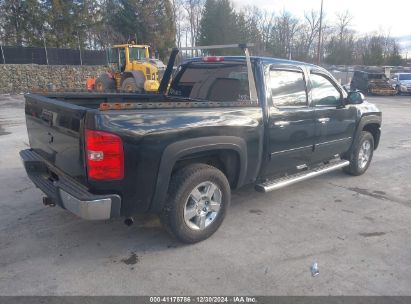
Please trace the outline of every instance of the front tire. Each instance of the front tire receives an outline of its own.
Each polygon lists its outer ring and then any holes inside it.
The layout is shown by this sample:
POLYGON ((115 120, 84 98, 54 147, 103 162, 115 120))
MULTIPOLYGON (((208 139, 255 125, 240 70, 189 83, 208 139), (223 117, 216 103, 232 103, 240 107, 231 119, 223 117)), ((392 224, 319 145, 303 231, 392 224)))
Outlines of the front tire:
POLYGON ((129 93, 140 92, 142 91, 142 88, 139 88, 134 78, 130 77, 125 79, 124 79, 121 86, 121 91, 129 93))
POLYGON ((182 242, 187 243, 195 243, 206 239, 212 235, 220 226, 224 218, 231 199, 230 186, 226 176, 219 170, 214 167, 203 164, 193 164, 182 168, 173 175, 170 184, 166 204, 161 216, 161 221, 168 232, 182 242))
POLYGON ((350 165, 344 168, 343 167, 344 172, 354 176, 358 176, 364 174, 368 168, 371 162, 373 156, 374 146, 374 139, 371 133, 366 131, 362 131, 358 140, 354 147, 350 157, 350 165))

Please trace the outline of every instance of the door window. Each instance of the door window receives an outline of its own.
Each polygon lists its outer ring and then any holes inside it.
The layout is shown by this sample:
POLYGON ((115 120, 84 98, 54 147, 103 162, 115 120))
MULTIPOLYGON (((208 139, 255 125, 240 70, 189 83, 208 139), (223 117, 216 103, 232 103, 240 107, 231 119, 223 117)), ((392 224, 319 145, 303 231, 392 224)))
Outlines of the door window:
POLYGON ((126 66, 126 61, 125 50, 123 49, 119 49, 119 68, 122 73, 125 70, 126 66))
POLYGON ((271 70, 270 73, 269 88, 271 91, 271 96, 273 105, 280 108, 301 107, 307 106, 307 101, 306 86, 303 73, 299 71, 275 70, 271 70))
POLYGON ((312 98, 314 106, 337 106, 341 105, 341 100, 342 100, 340 91, 337 89, 331 81, 322 75, 316 74, 311 74, 312 91, 312 98))

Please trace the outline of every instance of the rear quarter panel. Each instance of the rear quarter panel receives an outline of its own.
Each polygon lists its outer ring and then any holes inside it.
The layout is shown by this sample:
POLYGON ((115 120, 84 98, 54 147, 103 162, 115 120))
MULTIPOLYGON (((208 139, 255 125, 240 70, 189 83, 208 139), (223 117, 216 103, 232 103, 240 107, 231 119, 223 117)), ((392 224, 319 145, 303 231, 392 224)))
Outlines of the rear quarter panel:
POLYGON ((170 178, 169 173, 159 175, 160 164, 165 150, 171 144, 192 139, 197 140, 203 138, 226 136, 236 137, 245 142, 246 149, 247 165, 245 176, 245 182, 251 182, 256 178, 260 167, 263 144, 263 137, 264 129, 262 107, 205 108, 198 108, 141 110, 111 111, 89 113, 86 123, 87 127, 110 132, 120 135, 124 140, 125 162, 125 179, 120 182, 112 182, 108 185, 100 182, 96 183, 90 182, 91 188, 96 192, 104 191, 107 186, 116 187, 123 197, 122 206, 122 214, 127 216, 137 213, 151 211, 152 203, 158 180, 170 178))

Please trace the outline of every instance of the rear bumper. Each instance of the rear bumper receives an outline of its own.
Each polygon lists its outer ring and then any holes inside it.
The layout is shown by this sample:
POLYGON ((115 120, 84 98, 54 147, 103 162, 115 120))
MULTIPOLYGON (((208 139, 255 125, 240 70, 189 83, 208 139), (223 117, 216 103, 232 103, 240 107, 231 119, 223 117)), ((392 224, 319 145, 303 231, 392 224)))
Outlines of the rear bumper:
POLYGON ((29 178, 39 189, 43 191, 50 200, 54 203, 84 219, 91 220, 101 220, 113 218, 120 216, 121 200, 120 196, 116 194, 98 195, 92 194, 82 185, 74 181, 63 173, 51 167, 36 153, 30 149, 20 151, 20 155, 29 178))

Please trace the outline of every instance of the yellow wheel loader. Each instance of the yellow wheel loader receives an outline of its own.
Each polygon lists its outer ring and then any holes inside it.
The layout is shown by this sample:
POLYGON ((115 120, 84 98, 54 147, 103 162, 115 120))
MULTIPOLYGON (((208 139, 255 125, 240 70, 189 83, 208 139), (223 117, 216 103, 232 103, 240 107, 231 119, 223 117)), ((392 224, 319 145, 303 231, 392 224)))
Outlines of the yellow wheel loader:
POLYGON ((149 49, 149 45, 137 45, 132 40, 129 44, 114 45, 109 51, 109 55, 110 71, 100 75, 95 81, 93 87, 96 92, 111 92, 115 91, 126 92, 156 92, 159 86, 158 73, 158 68, 153 64, 149 62, 150 58, 149 49))

